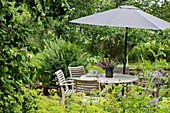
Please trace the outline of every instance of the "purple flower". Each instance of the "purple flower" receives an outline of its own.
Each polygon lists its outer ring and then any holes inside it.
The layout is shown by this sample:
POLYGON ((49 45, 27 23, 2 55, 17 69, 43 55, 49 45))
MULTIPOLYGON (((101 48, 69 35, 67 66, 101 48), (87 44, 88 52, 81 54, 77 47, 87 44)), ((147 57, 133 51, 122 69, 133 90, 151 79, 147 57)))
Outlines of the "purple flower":
POLYGON ((152 102, 155 102, 155 105, 157 105, 158 99, 157 98, 153 98, 152 102))
POLYGON ((159 75, 157 76, 162 77, 162 74, 157 70, 155 70, 153 74, 155 75, 159 75))
POLYGON ((101 90, 104 91, 105 91, 105 89, 101 90))
POLYGON ((99 80, 96 81, 99 82, 99 80))
POLYGON ((99 62, 96 63, 95 61, 95 64, 100 67, 103 68, 105 68, 105 66, 99 62))
POLYGON ((106 65, 106 68, 109 68, 109 65, 106 65))
POLYGON ((109 56, 109 63, 111 63, 111 60, 109 56))
POLYGON ((104 83, 108 83, 108 81, 104 81, 104 83))
POLYGON ((160 73, 158 70, 156 70, 155 69, 154 74, 160 73))
POLYGON ((97 76, 97 73, 94 74, 97 76))
POLYGON ((116 94, 121 95, 121 93, 119 92, 116 94))
POLYGON ((149 105, 151 105, 150 101, 148 104, 149 105))
POLYGON ((100 64, 106 65, 106 63, 104 61, 100 64))
POLYGON ((118 65, 117 59, 117 55, 113 61, 110 59, 110 55, 108 53, 108 58, 105 59, 105 54, 103 54, 102 57, 102 61, 97 60, 97 62, 95 62, 96 65, 102 68, 107 69, 111 69, 115 68, 116 65, 118 65))
POLYGON ((158 74, 159 77, 162 77, 162 74, 158 74))
POLYGON ((128 93, 130 90, 127 90, 128 93))
POLYGON ((121 57, 120 56, 118 61, 120 62, 121 61, 121 57))
POLYGON ((101 77, 101 75, 98 76, 101 77))

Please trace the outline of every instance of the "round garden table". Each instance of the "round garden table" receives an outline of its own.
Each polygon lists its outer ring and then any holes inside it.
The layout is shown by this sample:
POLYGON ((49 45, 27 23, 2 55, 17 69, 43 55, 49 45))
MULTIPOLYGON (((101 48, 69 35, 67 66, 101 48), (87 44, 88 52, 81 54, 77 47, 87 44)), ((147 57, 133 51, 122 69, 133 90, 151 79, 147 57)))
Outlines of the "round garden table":
MULTIPOLYGON (((88 75, 84 75, 80 77, 76 78, 72 78, 74 81, 76 79, 88 81, 89 79, 89 81, 92 80, 99 80, 100 84, 104 83, 107 84, 111 83, 118 84, 130 83, 138 80, 138 77, 126 74, 113 74, 113 77, 111 78, 106 78, 104 73, 103 75, 102 73, 101 77, 97 77, 91 76, 87 74, 88 75)), ((122 89, 122 95, 124 95, 124 86, 122 89)))
POLYGON ((113 74, 113 77, 111 78, 106 78, 104 74, 102 74, 101 77, 97 77, 99 78, 92 76, 88 75, 84 75, 78 78, 72 78, 73 80, 76 79, 87 80, 85 81, 90 80, 99 80, 100 83, 116 83, 114 84, 119 83, 128 83, 133 82, 138 80, 138 77, 126 74, 113 74))

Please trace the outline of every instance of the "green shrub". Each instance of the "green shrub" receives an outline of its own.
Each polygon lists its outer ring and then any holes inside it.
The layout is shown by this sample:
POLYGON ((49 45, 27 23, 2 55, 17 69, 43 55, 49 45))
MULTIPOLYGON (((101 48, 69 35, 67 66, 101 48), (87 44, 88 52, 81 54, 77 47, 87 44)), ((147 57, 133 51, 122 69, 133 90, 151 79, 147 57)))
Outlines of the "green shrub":
POLYGON ((56 71, 60 69, 61 69, 67 77, 69 74, 68 70, 68 66, 80 66, 82 65, 86 67, 86 66, 88 63, 87 59, 88 55, 88 54, 81 49, 81 47, 73 43, 67 42, 61 39, 59 39, 55 41, 45 40, 44 39, 45 44, 45 48, 43 52, 38 54, 36 55, 38 56, 33 57, 33 61, 34 65, 39 66, 40 68, 38 71, 37 79, 41 78, 39 76, 41 75, 42 78, 43 75, 49 77, 49 75, 51 75, 56 71))
POLYGON ((156 55, 160 55, 156 58, 160 59, 161 58, 168 60, 166 61, 169 61, 169 44, 168 46, 167 42, 162 43, 155 40, 151 41, 153 42, 144 43, 146 44, 141 44, 137 46, 134 47, 130 52, 128 58, 130 63, 133 63, 141 61, 141 55, 142 55, 144 59, 152 61, 155 61, 156 60, 154 55, 152 54, 155 53, 156 55), (165 55, 161 54, 163 53, 167 55, 165 55))
POLYGON ((15 1, 11 2, 2 0, 0 2, 0 16, 1 14, 0 23, 0 112, 6 113, 10 113, 15 111, 13 110, 17 108, 17 105, 22 104, 21 109, 25 112, 30 109, 31 109, 29 100, 27 100, 27 96, 25 96, 25 93, 21 90, 20 83, 23 83, 32 84, 32 82, 29 78, 33 76, 35 73, 35 69, 30 63, 30 59, 27 54, 28 54, 28 51, 32 51, 35 53, 37 50, 37 48, 28 42, 26 38, 27 38, 32 29, 29 29, 29 24, 31 20, 31 16, 30 12, 24 9, 23 5, 19 6, 16 6, 15 1), (20 101, 20 95, 24 98, 23 101, 20 101), (22 13, 17 12, 20 10, 22 13), (17 93, 19 96, 16 96, 17 93))

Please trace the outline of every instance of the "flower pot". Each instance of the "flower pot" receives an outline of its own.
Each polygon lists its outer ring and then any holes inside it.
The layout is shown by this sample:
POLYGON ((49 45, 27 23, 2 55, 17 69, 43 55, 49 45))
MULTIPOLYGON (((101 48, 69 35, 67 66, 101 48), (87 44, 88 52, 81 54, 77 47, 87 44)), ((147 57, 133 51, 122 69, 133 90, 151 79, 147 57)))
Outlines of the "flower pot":
POLYGON ((112 78, 113 76, 113 70, 111 69, 106 69, 106 73, 104 74, 106 74, 106 78, 112 78))

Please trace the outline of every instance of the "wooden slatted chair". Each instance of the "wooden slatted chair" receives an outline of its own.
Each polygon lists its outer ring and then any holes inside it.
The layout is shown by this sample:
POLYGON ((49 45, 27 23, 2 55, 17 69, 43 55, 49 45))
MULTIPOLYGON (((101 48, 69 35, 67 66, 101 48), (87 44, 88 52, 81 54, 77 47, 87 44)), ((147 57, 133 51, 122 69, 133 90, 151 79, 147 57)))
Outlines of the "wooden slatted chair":
POLYGON ((100 83, 97 82, 97 80, 83 80, 79 79, 81 80, 76 79, 75 82, 76 93, 77 92, 82 92, 86 94, 87 95, 83 97, 85 98, 81 101, 83 102, 87 102, 90 103, 88 102, 98 103, 100 99, 100 98, 102 99, 105 97, 96 97, 96 96, 92 94, 91 96, 90 93, 92 90, 99 90, 100 92, 100 83), (88 100, 90 97, 91 101, 88 100))
POLYGON ((161 68, 160 73, 161 73, 164 78, 165 76, 165 78, 162 82, 163 85, 166 85, 167 88, 170 88, 170 76, 169 78, 170 75, 166 73, 166 71, 162 69, 161 68))
MULTIPOLYGON (((152 88, 155 90, 151 92, 154 94, 152 95, 156 95, 154 96, 159 97, 159 94, 160 86, 165 84, 165 80, 164 79, 156 78, 158 77, 153 77, 151 80, 152 83, 154 83, 154 86, 152 88)), ((162 68, 159 72, 163 75, 161 76, 167 78, 165 77, 166 73, 166 70, 165 72, 162 68)))
POLYGON ((84 80, 78 79, 80 80, 77 79, 73 81, 75 81, 75 86, 76 92, 83 92, 87 95, 90 95, 90 91, 93 89, 98 90, 100 90, 100 83, 97 82, 97 80, 84 80))
POLYGON ((140 80, 138 83, 139 87, 140 85, 145 92, 146 90, 146 93, 150 95, 151 94, 154 96, 159 97, 160 84, 161 85, 163 81, 163 80, 156 77, 152 77, 152 78, 148 80, 147 78, 143 78, 141 82, 140 80), (148 84, 147 81, 151 81, 150 82, 154 84, 152 85, 148 84))
MULTIPOLYGON (((143 76, 144 77, 139 78, 139 82, 138 80, 137 85, 141 87, 146 93, 150 95, 151 94, 154 96, 159 97, 159 93, 160 87, 163 83, 165 81, 162 79, 160 79, 155 76, 154 77, 151 73, 150 76, 147 78, 143 76), (149 80, 152 84, 153 82, 153 86, 147 83, 149 80)), ((160 70, 160 73, 163 75, 161 76, 165 76, 166 72, 164 70, 160 70)), ((134 86, 129 86, 132 87, 134 86)))
MULTIPOLYGON (((118 74, 123 73, 123 66, 119 66, 114 69, 114 73, 120 73, 118 74)), ((125 70, 125 74, 129 74, 129 66, 127 66, 125 70)))
POLYGON ((159 97, 159 93, 160 87, 163 81, 164 80, 154 77, 153 77, 151 81, 154 85, 150 87, 154 90, 149 92, 153 94, 153 96, 156 95, 154 96, 159 97))
POLYGON ((65 78, 63 71, 61 69, 55 72, 56 76, 57 75, 59 82, 60 88, 61 86, 62 97, 62 101, 66 100, 65 99, 65 95, 66 93, 73 94, 75 92, 74 87, 74 85, 73 80, 70 80, 66 81, 65 78), (68 86, 71 85, 72 86, 72 90, 70 90, 68 86), (70 82, 72 83, 67 83, 70 82), (65 89, 64 87, 65 85, 65 89))
POLYGON ((70 75, 71 78, 78 77, 83 76, 81 75, 85 75, 85 71, 84 66, 80 66, 76 67, 68 67, 70 75))

